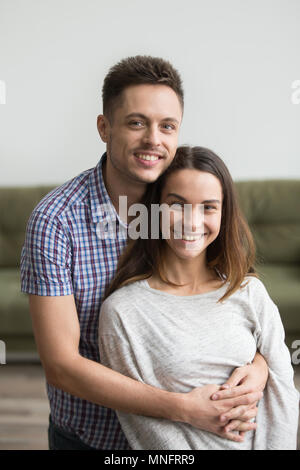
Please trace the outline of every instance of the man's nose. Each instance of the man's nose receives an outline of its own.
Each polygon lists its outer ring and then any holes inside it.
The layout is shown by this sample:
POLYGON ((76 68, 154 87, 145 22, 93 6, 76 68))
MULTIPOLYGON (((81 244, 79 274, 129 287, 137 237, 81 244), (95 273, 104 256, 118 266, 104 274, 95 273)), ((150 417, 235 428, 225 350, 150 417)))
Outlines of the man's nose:
POLYGON ((149 126, 146 130, 143 137, 143 141, 149 145, 156 147, 160 145, 160 138, 159 129, 155 126, 149 126))

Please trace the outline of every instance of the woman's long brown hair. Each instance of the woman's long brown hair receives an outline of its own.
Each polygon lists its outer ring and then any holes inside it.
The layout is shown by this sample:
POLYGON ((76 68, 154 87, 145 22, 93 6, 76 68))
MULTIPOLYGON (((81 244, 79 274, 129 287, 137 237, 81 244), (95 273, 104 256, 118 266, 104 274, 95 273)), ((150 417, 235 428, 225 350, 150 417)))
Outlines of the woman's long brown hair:
POLYGON ((172 286, 178 286, 166 278, 164 267, 164 247, 166 243, 161 234, 159 239, 151 239, 151 204, 160 204, 162 190, 169 175, 177 171, 185 169, 195 169, 213 174, 221 183, 223 195, 221 225, 219 235, 206 249, 207 267, 214 269, 223 280, 228 283, 228 287, 224 295, 218 301, 223 301, 240 288, 246 275, 258 276, 254 269, 255 255, 255 246, 250 229, 239 207, 237 195, 232 178, 224 162, 213 152, 207 148, 182 146, 178 148, 173 161, 164 173, 153 183, 149 184, 142 202, 147 207, 148 215, 148 239, 139 238, 135 240, 129 239, 126 247, 119 260, 116 273, 106 290, 104 299, 110 295, 119 288, 135 281, 148 278, 152 275, 157 275, 163 281, 172 286))

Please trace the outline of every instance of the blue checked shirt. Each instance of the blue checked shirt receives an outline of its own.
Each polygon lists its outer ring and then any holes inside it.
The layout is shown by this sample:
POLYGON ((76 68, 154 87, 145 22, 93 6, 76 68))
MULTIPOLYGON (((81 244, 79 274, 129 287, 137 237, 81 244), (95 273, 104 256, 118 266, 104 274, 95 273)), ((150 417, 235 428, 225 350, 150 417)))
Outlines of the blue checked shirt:
MULTIPOLYGON (((21 255, 21 292, 43 296, 55 296, 74 295, 80 326, 80 338, 79 351, 81 355, 94 361, 100 362, 98 346, 98 325, 101 302, 106 286, 114 275, 118 259, 126 244, 127 236, 127 225, 122 222, 114 208, 106 190, 102 174, 102 165, 106 158, 105 153, 95 168, 86 171, 46 195, 34 209, 28 221, 25 240, 21 255), (109 233, 112 226, 117 233, 109 233)), ((97 449, 131 449, 119 424, 115 411, 73 396, 47 383, 47 392, 50 403, 51 417, 54 424, 74 434, 86 444, 97 449)))

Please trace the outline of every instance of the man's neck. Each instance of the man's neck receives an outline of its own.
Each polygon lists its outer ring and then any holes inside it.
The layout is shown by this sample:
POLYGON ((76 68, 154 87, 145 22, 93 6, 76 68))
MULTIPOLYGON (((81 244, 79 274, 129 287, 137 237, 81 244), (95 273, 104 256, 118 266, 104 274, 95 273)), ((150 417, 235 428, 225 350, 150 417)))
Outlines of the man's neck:
MULTIPOLYGON (((133 204, 140 202, 146 190, 147 184, 139 184, 129 180, 123 177, 111 164, 108 158, 107 158, 102 167, 102 172, 105 185, 108 194, 118 214, 120 213, 119 202, 119 196, 127 196, 127 210, 133 204)), ((127 223, 133 218, 129 217, 128 218, 127 223)))

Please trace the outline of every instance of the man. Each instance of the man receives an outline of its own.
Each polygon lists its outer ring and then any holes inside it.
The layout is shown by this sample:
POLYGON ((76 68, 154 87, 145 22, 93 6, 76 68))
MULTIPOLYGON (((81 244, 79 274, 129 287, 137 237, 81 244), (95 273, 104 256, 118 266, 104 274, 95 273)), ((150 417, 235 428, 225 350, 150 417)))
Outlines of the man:
POLYGON ((262 357, 257 355, 253 365, 235 370, 227 385, 242 384, 229 390, 218 391, 219 400, 214 401, 199 388, 185 394, 167 392, 131 379, 101 365, 98 349, 98 317, 105 288, 114 275, 118 258, 126 244, 126 238, 117 237, 113 240, 99 236, 113 218, 118 234, 128 228, 119 215, 119 195, 126 195, 128 206, 141 200, 148 184, 156 180, 172 161, 176 151, 183 110, 183 94, 181 80, 177 72, 168 62, 157 58, 138 56, 123 60, 110 70, 104 81, 103 90, 103 115, 98 116, 98 130, 107 150, 95 168, 87 170, 47 195, 34 210, 29 220, 21 258, 22 291, 28 293, 34 333, 41 361, 45 371, 51 413, 49 419, 49 449, 129 449, 128 443, 121 429, 114 410, 186 422, 196 427, 220 434, 225 438, 239 440, 239 435, 224 428, 226 424, 243 432, 254 428, 248 421, 256 415, 256 404, 267 379, 267 367, 262 357), (107 209, 105 213, 100 209, 105 205, 107 209), (224 422, 219 419, 226 413, 224 422))

